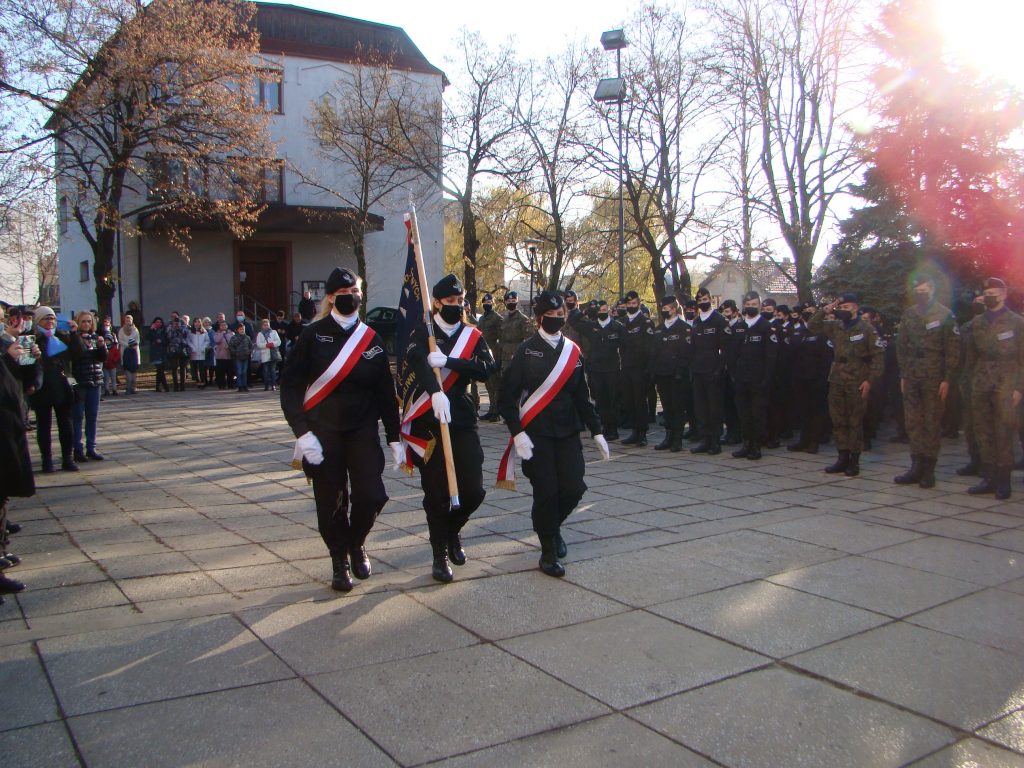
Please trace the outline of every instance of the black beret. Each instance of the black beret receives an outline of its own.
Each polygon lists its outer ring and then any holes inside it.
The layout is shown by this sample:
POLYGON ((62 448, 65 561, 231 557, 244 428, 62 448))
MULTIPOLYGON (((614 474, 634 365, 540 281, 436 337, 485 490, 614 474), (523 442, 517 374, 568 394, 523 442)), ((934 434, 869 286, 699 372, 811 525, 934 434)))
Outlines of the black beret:
POLYGON ((507 291, 504 297, 504 301, 507 302, 514 301, 518 301, 518 295, 516 291, 507 291))
POLYGON ((432 289, 432 294, 433 298, 440 300, 448 297, 460 295, 464 292, 462 284, 454 274, 448 274, 436 283, 432 289))
POLYGON ((554 291, 544 290, 534 298, 534 305, 533 310, 535 315, 543 315, 548 311, 558 309, 564 307, 564 297, 559 293, 554 291))
POLYGON ((482 298, 483 303, 484 302, 493 302, 493 298, 492 294, 488 293, 485 293, 482 298))
POLYGON ((677 298, 671 294, 667 294, 661 298, 660 303, 661 306, 671 305, 669 304, 677 303, 677 298))
POLYGON ((987 278, 983 283, 983 288, 987 289, 991 288, 1004 290, 1008 289, 1006 284, 1002 279, 991 277, 993 278, 987 278))
POLYGON ((719 309, 729 308, 733 310, 737 310, 737 306, 735 301, 731 299, 728 299, 720 303, 719 309))
POLYGON ((565 290, 564 296, 567 298, 571 297, 573 298, 577 298, 578 300, 578 296, 577 294, 574 290, 570 289, 566 291, 565 290))
POLYGON ((839 301, 841 303, 850 303, 859 304, 860 300, 859 296, 854 292, 845 292, 840 296, 839 301))
POLYGON ((639 294, 635 291, 630 291, 625 294, 624 301, 630 301, 635 299, 639 299, 639 294))
POLYGON ((685 309, 697 309, 697 302, 693 299, 687 299, 684 305, 685 309))
POLYGON ((783 304, 779 304, 776 306, 776 310, 789 314, 791 310, 788 305, 783 304))
POLYGON ((354 274, 349 270, 345 268, 335 268, 329 276, 325 286, 325 293, 330 294, 335 292, 340 289, 353 287, 358 284, 358 280, 354 274))

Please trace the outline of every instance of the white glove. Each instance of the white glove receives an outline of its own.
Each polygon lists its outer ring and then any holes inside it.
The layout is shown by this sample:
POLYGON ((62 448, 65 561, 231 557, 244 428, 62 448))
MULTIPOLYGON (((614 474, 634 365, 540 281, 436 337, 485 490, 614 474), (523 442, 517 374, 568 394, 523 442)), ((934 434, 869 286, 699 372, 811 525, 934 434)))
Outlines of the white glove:
POLYGON ((610 450, 607 442, 605 438, 602 434, 594 435, 594 440, 604 460, 610 460, 610 450))
POLYGON ((387 444, 392 453, 393 461, 394 462, 393 466, 395 470, 399 470, 403 461, 405 452, 401 442, 392 442, 387 444))
POLYGON ((323 450, 320 442, 314 433, 310 431, 299 437, 296 441, 296 445, 301 452, 304 459, 311 465, 318 465, 322 463, 324 459, 323 450))
POLYGON ((447 364, 448 356, 439 350, 435 350, 427 355, 427 362, 431 368, 444 368, 447 364))
POLYGON ((444 392, 437 392, 431 395, 431 401, 434 415, 440 423, 447 424, 451 422, 450 402, 447 396, 444 392))
POLYGON ((518 457, 523 460, 530 460, 533 456, 533 445, 532 441, 526 432, 523 431, 514 436, 513 440, 515 449, 518 457))

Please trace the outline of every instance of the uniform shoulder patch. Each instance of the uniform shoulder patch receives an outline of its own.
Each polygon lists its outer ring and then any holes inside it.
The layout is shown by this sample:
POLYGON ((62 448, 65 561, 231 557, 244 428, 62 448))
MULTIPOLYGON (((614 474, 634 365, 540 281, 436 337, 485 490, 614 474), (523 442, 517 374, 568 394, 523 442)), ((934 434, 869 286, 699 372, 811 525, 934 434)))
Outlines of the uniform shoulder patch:
POLYGON ((875 346, 883 349, 887 346, 886 342, 882 339, 881 338, 877 338, 875 342, 875 346))
POLYGON ((384 349, 379 346, 375 346, 367 350, 362 353, 362 357, 368 360, 372 359, 378 355, 384 353, 384 349))
POLYGON ((649 327, 647 329, 647 333, 649 334, 653 334, 654 332, 653 328, 649 327))
POLYGON ((956 335, 960 335, 960 327, 956 324, 954 322, 953 327, 953 334, 956 335))
POLYGON ((544 356, 543 351, 535 350, 529 348, 525 348, 523 353, 530 356, 534 356, 543 358, 544 356))
POLYGON ((319 334, 315 334, 316 341, 326 343, 331 343, 335 340, 333 336, 324 336, 319 334))
POLYGON ((776 334, 772 333, 771 335, 770 333, 769 339, 772 343, 776 343, 778 342, 778 338, 776 334))

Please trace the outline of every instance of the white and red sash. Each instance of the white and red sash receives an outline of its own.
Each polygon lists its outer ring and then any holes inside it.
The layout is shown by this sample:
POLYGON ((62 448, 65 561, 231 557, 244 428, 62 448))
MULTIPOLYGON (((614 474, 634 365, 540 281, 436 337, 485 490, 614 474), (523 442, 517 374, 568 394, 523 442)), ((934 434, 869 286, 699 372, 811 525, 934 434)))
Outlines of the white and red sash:
POLYGON ((330 365, 307 389, 304 396, 303 410, 308 411, 317 405, 324 399, 347 377, 375 336, 374 332, 371 328, 358 320, 350 337, 340 350, 330 365))
MULTIPOLYGON (((580 348, 570 339, 564 337, 564 343, 554 366, 540 386, 519 405, 520 424, 524 429, 559 393, 575 370, 580 356, 580 348)), ((514 441, 511 436, 499 464, 497 487, 511 490, 515 490, 515 480, 514 463, 511 459, 514 441)))
MULTIPOLYGON (((412 452, 416 453, 424 462, 429 461, 433 448, 434 439, 427 439, 414 436, 411 432, 413 422, 431 408, 431 394, 425 390, 413 401, 407 400, 401 424, 401 441, 405 450, 401 468, 411 474, 413 469, 412 452)), ((448 357, 466 360, 473 356, 481 333, 476 327, 464 325, 448 357)), ((459 375, 447 368, 440 369, 442 391, 447 392, 453 387, 459 375)))

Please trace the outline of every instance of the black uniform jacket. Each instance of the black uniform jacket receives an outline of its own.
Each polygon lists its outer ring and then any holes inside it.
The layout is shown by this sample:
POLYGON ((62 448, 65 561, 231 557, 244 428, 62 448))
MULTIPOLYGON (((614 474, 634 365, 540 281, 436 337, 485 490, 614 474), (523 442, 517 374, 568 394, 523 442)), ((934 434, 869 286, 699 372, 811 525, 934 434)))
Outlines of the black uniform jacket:
POLYGON ((788 340, 792 356, 791 375, 794 380, 824 383, 827 381, 833 358, 832 349, 829 345, 827 337, 822 334, 811 334, 803 323, 799 334, 795 329, 791 331, 788 340))
POLYGON ((726 332, 729 323, 718 311, 712 311, 706 320, 702 320, 699 313, 694 321, 691 338, 692 353, 690 363, 691 372, 697 375, 721 377, 725 369, 729 336, 726 332))
POLYGON ((766 388, 771 385, 779 345, 776 331, 764 317, 760 317, 754 325, 748 327, 741 335, 743 341, 738 344, 735 367, 733 374, 734 382, 758 385, 766 388))
MULTIPOLYGON (((502 381, 498 410, 513 436, 524 430, 519 419, 519 405, 542 384, 555 365, 564 344, 571 343, 563 338, 554 349, 538 333, 520 345, 516 351, 502 381)), ((594 435, 602 433, 600 421, 591 400, 584 372, 583 361, 581 356, 572 374, 555 397, 525 428, 530 437, 564 438, 579 434, 585 425, 594 435)))
POLYGON ((286 420, 297 438, 308 431, 337 433, 357 430, 382 420, 389 443, 399 441, 399 415, 395 385, 382 339, 374 331, 372 339, 346 378, 326 397, 308 412, 303 409, 303 401, 306 390, 330 365, 358 326, 346 331, 336 321, 331 314, 305 327, 287 361, 281 381, 281 404, 286 420))
POLYGON ((615 319, 609 319, 608 323, 602 328, 598 321, 583 319, 577 323, 576 328, 582 338, 589 340, 589 355, 586 359, 586 370, 597 373, 615 373, 621 370, 620 352, 624 331, 623 325, 615 319))
POLYGON ((36 334, 36 342, 41 354, 38 364, 39 368, 36 390, 29 398, 29 403, 33 408, 37 408, 63 404, 71 401, 74 395, 66 374, 66 362, 73 363, 82 358, 86 351, 85 347, 77 332, 54 331, 54 336, 66 345, 68 349, 51 358, 48 353, 48 338, 41 331, 36 334))
POLYGON ((0 498, 33 496, 35 490, 33 473, 26 435, 27 428, 21 396, 22 388, 22 379, 33 374, 35 366, 20 366, 11 360, 3 351, 10 342, 9 338, 0 343, 0 353, 4 358, 0 365, 0 498))
POLYGON ((645 370, 648 362, 650 343, 653 332, 653 322, 641 312, 638 312, 635 318, 631 321, 628 316, 618 319, 624 327, 623 339, 620 350, 622 369, 645 370))
POLYGON ((649 362, 648 367, 650 374, 656 376, 682 376, 687 363, 690 350, 689 338, 692 328, 681 318, 677 318, 671 327, 663 323, 655 329, 651 338, 649 362))
MULTIPOLYGON (((492 354, 482 334, 478 338, 472 354, 468 359, 450 358, 446 367, 456 374, 455 382, 447 393, 450 402, 451 428, 472 428, 477 424, 476 406, 467 388, 471 381, 487 381, 495 366, 492 354)), ((429 351, 426 327, 420 324, 413 332, 406 353, 407 359, 415 372, 416 384, 411 395, 413 402, 425 391, 431 394, 442 390, 434 371, 426 361, 429 351)), ((465 326, 461 322, 451 337, 435 325, 435 339, 438 351, 450 355, 465 326)), ((428 428, 436 428, 438 423, 431 408, 415 421, 428 428)))

